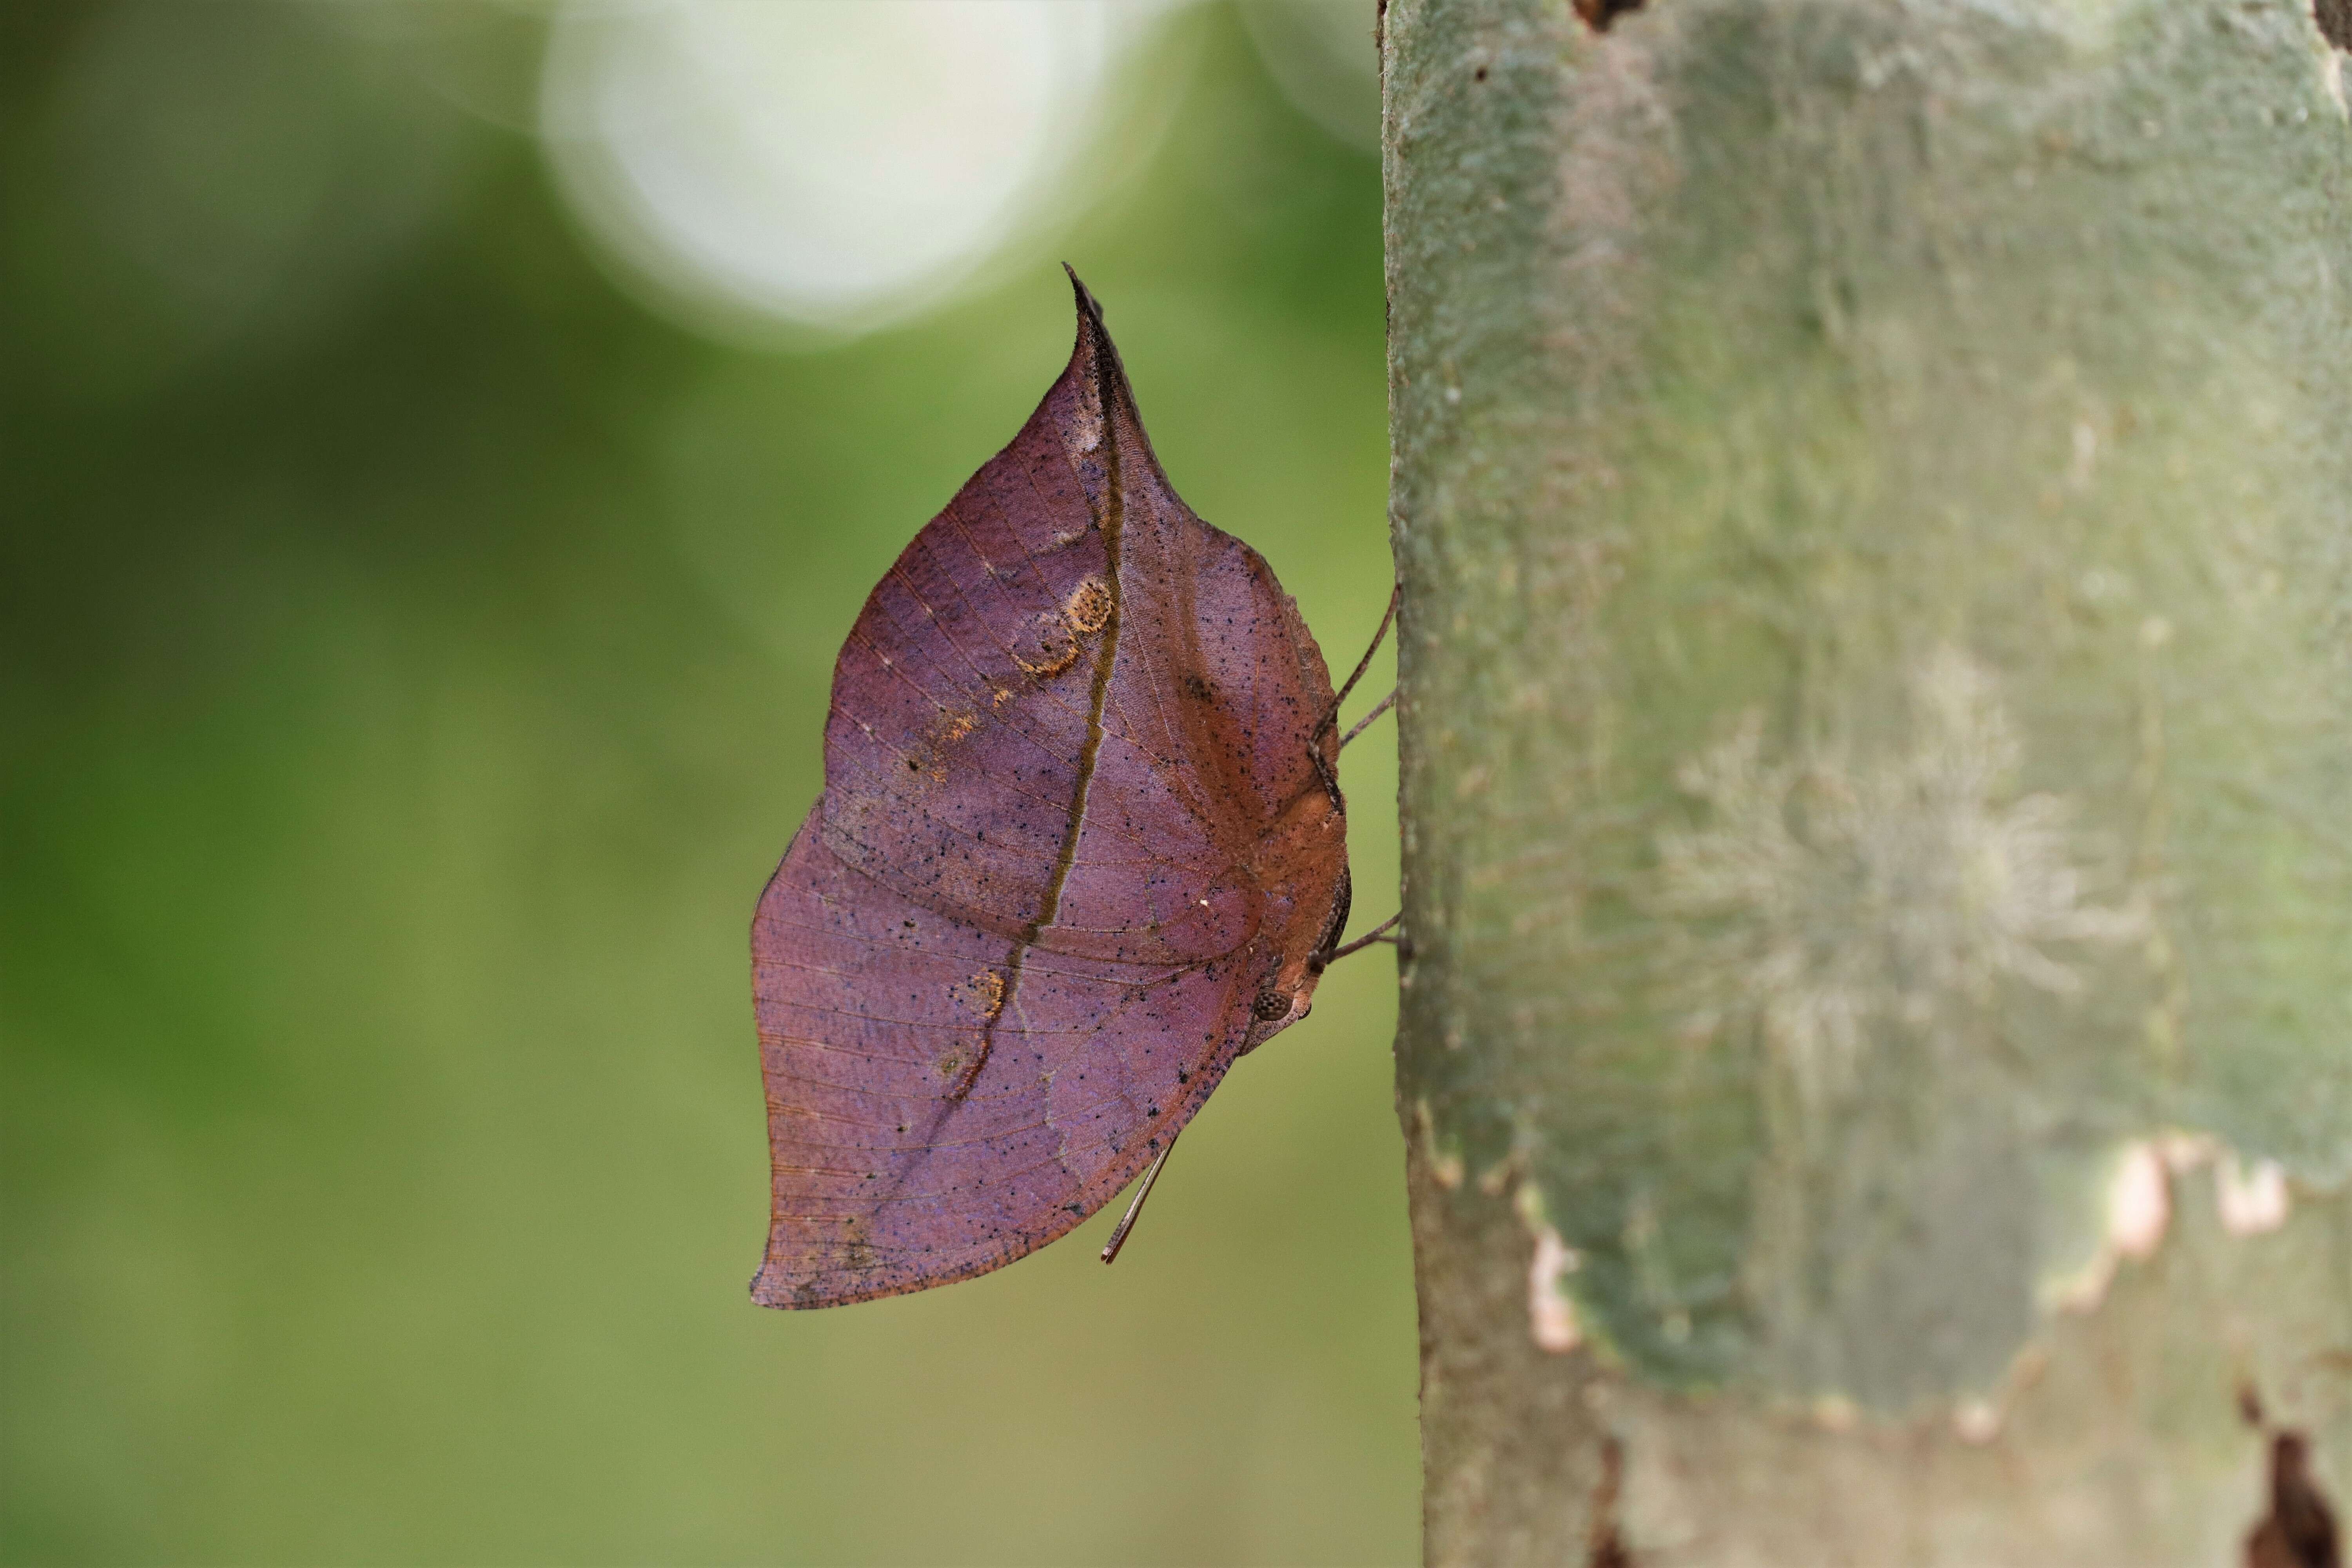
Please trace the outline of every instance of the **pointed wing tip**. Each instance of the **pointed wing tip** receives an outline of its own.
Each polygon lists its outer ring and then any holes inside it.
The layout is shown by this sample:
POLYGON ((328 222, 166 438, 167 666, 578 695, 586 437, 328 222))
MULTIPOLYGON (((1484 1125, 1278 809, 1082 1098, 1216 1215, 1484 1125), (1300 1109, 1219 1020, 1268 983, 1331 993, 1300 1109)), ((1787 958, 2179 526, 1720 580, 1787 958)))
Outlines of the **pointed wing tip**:
POLYGON ((1108 349, 1109 358, 1115 366, 1117 362, 1116 349, 1112 347, 1100 303, 1066 261, 1062 266, 1073 287, 1077 320, 1077 353, 1083 354, 1090 342, 1102 349, 1108 349))
POLYGON ((1102 326, 1102 311, 1098 301, 1079 278, 1071 265, 1066 261, 1061 264, 1073 287, 1077 309, 1083 321, 1090 322, 1099 330, 1102 326))
POLYGON ((1109 397, 1132 410, 1131 399, 1121 359, 1108 330, 1101 304, 1066 260, 1062 265, 1073 286, 1077 315, 1077 327, 1071 368, 1074 372, 1088 362, 1098 363, 1108 374, 1109 397))

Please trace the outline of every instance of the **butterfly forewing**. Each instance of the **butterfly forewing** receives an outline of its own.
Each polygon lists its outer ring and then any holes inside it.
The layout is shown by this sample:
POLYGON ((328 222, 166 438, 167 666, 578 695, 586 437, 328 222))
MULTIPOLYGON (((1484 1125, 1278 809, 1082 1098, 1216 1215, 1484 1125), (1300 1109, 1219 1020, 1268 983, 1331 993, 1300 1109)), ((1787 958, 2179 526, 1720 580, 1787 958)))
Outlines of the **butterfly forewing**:
POLYGON ((889 1294, 986 1271, 1067 1232, 1144 1170, 1243 1051, 1269 1031, 1261 1005, 1278 974, 1296 975, 1344 882, 1344 821, 1309 752, 1331 683, 1311 637, 1260 556, 1193 516, 1160 475, 1097 310, 1081 288, 1079 340, 1069 364, 1022 432, 916 538, 870 597, 840 656, 826 735, 826 789, 763 894, 753 932, 754 981, 770 1116, 774 1201, 768 1251, 753 1295, 770 1306, 817 1306, 889 1294))
POLYGON ((918 901, 1006 933, 1102 954, 1184 959, 1229 951, 1248 938, 1252 914, 1223 877, 1234 857, 1214 830, 1216 804, 1186 779, 1188 761, 1120 722, 1129 640, 1119 600, 1124 552, 1113 550, 1128 514, 1158 510, 1128 504, 1129 490, 1163 489, 1144 448, 1111 485, 1128 418, 1098 416, 1103 392, 1124 404, 1125 384, 1085 333, 1069 367, 1026 426, 912 542, 871 596, 841 655, 828 728, 824 836, 836 852, 918 901), (1127 905, 1116 920, 1056 921, 1064 883, 1092 881, 1079 864, 1122 867, 1127 905))

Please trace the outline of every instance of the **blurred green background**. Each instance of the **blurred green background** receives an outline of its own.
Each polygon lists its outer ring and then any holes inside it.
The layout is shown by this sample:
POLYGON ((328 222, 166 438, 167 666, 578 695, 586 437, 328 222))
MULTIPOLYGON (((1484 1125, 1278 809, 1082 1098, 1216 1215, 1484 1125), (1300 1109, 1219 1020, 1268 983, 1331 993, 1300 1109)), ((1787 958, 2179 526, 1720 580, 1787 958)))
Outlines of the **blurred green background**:
MULTIPOLYGON (((529 119, 546 12, 418 5, 11 6, 0 25, 0 364, 6 520, 0 571, 0 1026, 5 1032, 0 1552, 9 1563, 1375 1563, 1414 1559, 1419 1519, 1412 1278, 1389 1070, 1394 967, 1382 949, 1340 967, 1307 1022, 1240 1066, 1198 1121, 1117 1268, 1095 1261, 1107 1220, 996 1276, 906 1299, 804 1315, 756 1310, 744 1293, 764 1235, 766 1159, 745 946, 751 903, 819 784, 831 659, 868 588, 911 534, 1022 422, 1069 351, 1066 255, 1105 301, 1165 467, 1198 511, 1263 549, 1342 668, 1372 632, 1388 586, 1378 160, 1300 105, 1263 18, 1213 5, 1170 10, 1123 56, 1113 98, 1159 117, 1111 132, 1054 231, 975 271, 988 286, 866 334, 788 331, 760 345, 689 325, 588 237, 529 119)), ((1393 746, 1384 727, 1348 753, 1360 925, 1394 908, 1393 746)))

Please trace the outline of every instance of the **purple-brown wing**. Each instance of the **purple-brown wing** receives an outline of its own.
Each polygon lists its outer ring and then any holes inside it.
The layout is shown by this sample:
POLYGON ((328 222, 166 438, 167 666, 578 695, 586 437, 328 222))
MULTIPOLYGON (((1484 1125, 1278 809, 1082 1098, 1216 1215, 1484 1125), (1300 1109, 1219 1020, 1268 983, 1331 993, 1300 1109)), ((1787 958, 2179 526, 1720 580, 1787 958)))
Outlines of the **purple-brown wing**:
POLYGON ((1314 732, 1332 693, 1320 653, 1262 557, 1192 515, 1161 477, 1097 309, 1080 289, 1080 335, 1069 365, 1023 430, 911 543, 871 596, 840 656, 826 739, 826 789, 764 893, 753 931, 754 980, 770 1114, 774 1202, 769 1247, 753 1295, 769 1306, 821 1306, 912 1289, 993 1268, 1068 1231, 1135 1178, 1199 1106, 1237 1055, 1282 1023, 1252 1010, 1280 975, 1303 1005, 1302 961, 1343 895, 1345 818, 1313 755, 1336 756, 1336 742, 1314 732))
POLYGON ((761 900, 754 928, 754 987, 771 1130, 773 1204, 767 1253, 751 1293, 763 1306, 814 1307, 851 1302, 968 1278, 1010 1261, 1070 1231, 1131 1181, 1205 1100, 1242 1046, 1260 968, 1242 954, 1185 966, 1150 966, 1026 951, 1015 983, 1007 940, 908 900, 827 851, 811 819, 796 837, 761 900), (951 1093, 976 1061, 981 1065, 960 1097, 951 1093))
POLYGON ((1295 607, 1255 552, 1195 517, 1160 475, 1100 316, 1082 292, 1079 338, 1069 364, 1022 431, 912 542, 869 598, 838 659, 827 732, 823 836, 836 854, 915 901, 973 924, 1060 952, 1147 962, 1184 962, 1233 951, 1252 937, 1265 912, 1247 867, 1254 845, 1282 803, 1312 780, 1310 688, 1328 702, 1330 680, 1295 607))

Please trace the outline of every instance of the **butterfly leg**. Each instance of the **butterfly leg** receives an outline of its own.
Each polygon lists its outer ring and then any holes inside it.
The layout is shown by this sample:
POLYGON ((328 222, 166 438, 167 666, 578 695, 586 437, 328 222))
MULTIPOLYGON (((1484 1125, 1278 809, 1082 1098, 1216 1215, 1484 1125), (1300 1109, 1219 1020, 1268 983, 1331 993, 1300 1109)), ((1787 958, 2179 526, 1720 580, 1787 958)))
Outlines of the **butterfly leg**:
POLYGON ((1310 736, 1310 748, 1336 723, 1342 704, 1365 673, 1394 619, 1399 606, 1402 587, 1400 584, 1395 586, 1371 643, 1336 696, 1333 702, 1310 736))
POLYGON ((1114 1261, 1139 1216, 1159 1174, 1171 1153, 1181 1132, 1181 1127, 1147 1170, 1136 1196, 1117 1226, 1100 1256, 1106 1266, 1114 1261))
POLYGON ((1342 750, 1384 713, 1390 710, 1396 703, 1401 690, 1395 688, 1342 736, 1339 744, 1342 750))
POLYGON ((1323 958, 1325 965, 1361 950, 1376 942, 1386 942, 1398 946, 1402 952, 1408 946, 1407 939, 1394 931, 1402 919, 1401 910, 1364 935, 1334 949, 1323 958))

